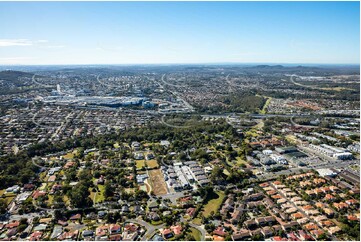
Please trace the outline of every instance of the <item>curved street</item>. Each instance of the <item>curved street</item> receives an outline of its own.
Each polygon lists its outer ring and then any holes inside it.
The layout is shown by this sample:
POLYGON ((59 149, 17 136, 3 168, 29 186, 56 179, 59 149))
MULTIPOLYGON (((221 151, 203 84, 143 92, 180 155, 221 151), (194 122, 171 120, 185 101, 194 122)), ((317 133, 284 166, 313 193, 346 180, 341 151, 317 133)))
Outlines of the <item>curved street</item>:
POLYGON ((129 219, 125 221, 127 222, 134 223, 140 224, 140 225, 145 227, 147 231, 146 232, 143 236, 141 240, 143 241, 147 241, 153 236, 156 231, 156 230, 160 229, 164 227, 164 224, 162 224, 155 226, 148 223, 141 219, 129 219))

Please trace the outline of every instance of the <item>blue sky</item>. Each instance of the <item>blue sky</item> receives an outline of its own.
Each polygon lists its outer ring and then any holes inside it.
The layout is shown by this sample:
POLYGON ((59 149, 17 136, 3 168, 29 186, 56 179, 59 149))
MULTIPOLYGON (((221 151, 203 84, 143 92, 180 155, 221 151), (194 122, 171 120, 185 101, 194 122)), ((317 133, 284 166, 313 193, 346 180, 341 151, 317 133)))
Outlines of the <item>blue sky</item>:
POLYGON ((192 63, 219 63, 223 62, 246 63, 307 63, 360 64, 360 10, 359 2, 67 2, 63 3, 53 2, 0 2, 0 64, 123 64, 192 63))

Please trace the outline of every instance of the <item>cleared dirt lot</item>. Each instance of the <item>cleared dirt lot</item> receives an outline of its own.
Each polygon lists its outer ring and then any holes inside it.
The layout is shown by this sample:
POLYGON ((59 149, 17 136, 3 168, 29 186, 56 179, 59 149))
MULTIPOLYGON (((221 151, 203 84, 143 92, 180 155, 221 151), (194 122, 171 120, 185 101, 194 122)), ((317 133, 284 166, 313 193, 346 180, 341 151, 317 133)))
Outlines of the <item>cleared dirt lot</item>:
POLYGON ((152 191, 153 191, 155 195, 162 195, 167 194, 167 190, 165 181, 160 169, 156 169, 154 170, 150 170, 149 173, 149 177, 150 183, 152 187, 152 191))

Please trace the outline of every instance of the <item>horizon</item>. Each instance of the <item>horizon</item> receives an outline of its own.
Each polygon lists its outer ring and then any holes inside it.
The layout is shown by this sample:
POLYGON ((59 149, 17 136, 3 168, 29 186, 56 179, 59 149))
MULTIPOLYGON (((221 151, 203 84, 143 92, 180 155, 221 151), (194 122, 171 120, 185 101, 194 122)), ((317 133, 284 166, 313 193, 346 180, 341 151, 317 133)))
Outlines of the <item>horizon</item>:
POLYGON ((0 38, 0 66, 67 65, 200 65, 229 64, 233 65, 248 64, 331 65, 360 65, 360 47, 359 2, 63 2, 0 2, 0 27, 2 31, 0 38))

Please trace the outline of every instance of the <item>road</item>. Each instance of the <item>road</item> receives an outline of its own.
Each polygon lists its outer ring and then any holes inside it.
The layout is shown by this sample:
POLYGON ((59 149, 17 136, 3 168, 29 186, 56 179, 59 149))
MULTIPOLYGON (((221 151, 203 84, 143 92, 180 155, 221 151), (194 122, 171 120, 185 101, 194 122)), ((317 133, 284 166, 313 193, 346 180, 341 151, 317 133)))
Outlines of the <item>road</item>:
MULTIPOLYGON (((190 112, 193 112, 194 110, 193 106, 190 105, 177 91, 172 91, 168 89, 169 93, 170 92, 183 102, 185 106, 189 109, 190 112)), ((161 79, 161 80, 164 84, 169 85, 168 83, 164 81, 165 74, 164 74, 161 79)), ((159 84, 161 83, 157 83, 161 86, 163 86, 159 84)))
POLYGON ((36 117, 41 110, 40 110, 34 114, 32 118, 32 122, 36 125, 40 127, 52 129, 56 127, 54 126, 53 126, 41 124, 36 120, 36 117))
POLYGON ((125 222, 134 223, 140 224, 140 225, 145 227, 147 231, 146 232, 143 236, 141 240, 142 241, 148 241, 154 234, 158 229, 164 228, 164 224, 162 224, 155 226, 148 223, 143 220, 138 218, 139 219, 129 219, 125 222))
POLYGON ((33 75, 32 80, 32 82, 40 86, 47 88, 55 88, 55 86, 42 84, 42 83, 37 82, 35 78, 36 75, 33 75))
POLYGON ((318 128, 318 126, 306 125, 302 125, 298 124, 295 122, 294 122, 293 118, 296 116, 292 116, 290 119, 290 120, 292 124, 293 125, 298 127, 311 128, 318 128))
POLYGON ((194 228, 200 231, 201 235, 201 241, 205 241, 205 237, 207 232, 206 231, 205 229, 200 226, 197 225, 190 222, 189 225, 194 228))
POLYGON ((165 119, 165 115, 163 115, 161 119, 161 123, 167 126, 174 128, 190 128, 194 126, 190 125, 184 125, 180 126, 176 125, 172 125, 165 122, 164 117, 165 119))

